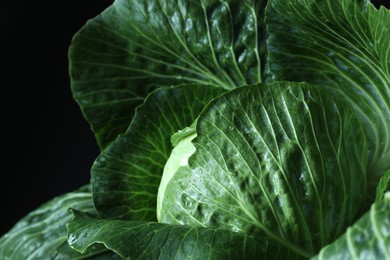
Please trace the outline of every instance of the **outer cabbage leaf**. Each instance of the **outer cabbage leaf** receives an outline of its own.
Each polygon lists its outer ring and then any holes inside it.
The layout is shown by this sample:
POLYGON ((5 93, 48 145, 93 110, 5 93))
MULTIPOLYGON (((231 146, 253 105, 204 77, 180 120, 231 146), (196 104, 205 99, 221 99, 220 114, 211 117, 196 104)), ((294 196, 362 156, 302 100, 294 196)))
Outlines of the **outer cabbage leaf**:
POLYGON ((263 24, 265 0, 231 0, 227 1, 199 0, 116 0, 114 4, 97 17, 89 21, 74 38, 69 52, 71 81, 74 97, 80 105, 95 134, 100 147, 104 148, 121 133, 125 132, 133 116, 135 107, 141 104, 148 93, 157 87, 190 83, 203 83, 229 89, 238 86, 261 81, 263 44, 265 38, 263 24))
POLYGON ((268 35, 267 46, 269 51, 268 58, 268 66, 271 80, 304 81, 317 84, 329 89, 342 97, 353 106, 365 126, 366 134, 368 138, 369 159, 369 194, 374 194, 378 181, 385 171, 390 168, 390 32, 390 11, 382 7, 378 10, 367 0, 339 0, 335 1, 319 0, 310 0, 306 1, 298 0, 285 1, 279 0, 270 0, 266 12, 266 19, 268 35))
POLYGON ((334 260, 357 259, 390 259, 390 193, 386 193, 383 200, 379 203, 373 204, 370 211, 367 213, 352 226, 347 229, 346 233, 334 242, 321 250, 319 254, 313 259, 330 259, 334 260))
POLYGON ((92 175, 93 195, 96 208, 100 216, 126 219, 145 220, 156 221, 156 210, 157 194, 164 166, 171 151, 171 145, 170 138, 172 134, 192 123, 207 103, 213 98, 223 93, 223 89, 211 87, 207 85, 184 85, 179 87, 161 88, 151 93, 146 99, 144 104, 136 109, 136 113, 126 133, 121 136, 106 149, 102 153, 95 162, 92 169, 92 175))
POLYGON ((379 202, 382 201, 383 198, 385 193, 389 191, 390 191, 390 169, 388 170, 387 170, 380 180, 380 181, 377 187, 376 192, 375 202, 379 202))
POLYGON ((93 213, 95 212, 92 201, 90 187, 88 186, 74 192, 68 193, 53 199, 30 213, 16 224, 10 231, 0 238, 0 259, 81 259, 117 259, 117 256, 103 247, 98 245, 91 247, 82 255, 68 246, 66 226, 73 216, 68 212, 69 208, 76 208, 83 211, 93 213))
POLYGON ((221 230, 190 226, 182 226, 170 225, 152 222, 132 221, 97 219, 91 218, 84 214, 75 211, 75 217, 68 226, 69 237, 68 241, 72 247, 80 252, 83 252, 97 243, 101 243, 124 258, 129 259, 211 259, 215 260, 236 259, 298 259, 297 255, 281 247, 266 239, 256 240, 253 236, 240 233, 236 233, 226 230, 221 230))
POLYGON ((161 211, 161 221, 167 223, 228 229, 258 235, 265 235, 305 257, 309 257, 313 255, 344 232, 346 228, 353 223, 364 206, 366 198, 366 142, 363 127, 350 106, 317 87, 301 83, 280 82, 267 85, 260 84, 241 88, 229 92, 213 100, 199 116, 196 129, 197 137, 192 141, 197 151, 189 158, 188 166, 179 168, 167 185, 161 211))

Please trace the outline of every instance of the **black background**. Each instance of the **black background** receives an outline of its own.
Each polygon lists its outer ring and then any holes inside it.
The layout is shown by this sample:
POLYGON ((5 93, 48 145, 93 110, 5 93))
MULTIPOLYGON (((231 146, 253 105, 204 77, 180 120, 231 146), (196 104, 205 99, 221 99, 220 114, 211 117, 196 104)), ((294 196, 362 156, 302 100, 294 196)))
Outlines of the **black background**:
POLYGON ((72 37, 85 23, 89 19, 94 17, 111 4, 113 0, 81 0, 49 1, 13 0, 1 5, 0 41, 1 46, 0 95, 1 113, 0 126, 1 130, 2 152, 0 170, 0 236, 9 229, 20 218, 54 196, 71 191, 89 182, 89 169, 99 152, 93 135, 83 117, 77 104, 73 101, 69 85, 67 51, 72 37))
MULTIPOLYGON (((77 105, 72 98, 69 86, 67 52, 73 34, 89 19, 94 17, 111 4, 113 0, 21 1, 23 0, 3 2, 0 8, 0 60, 1 64, 0 83, 1 116, 0 121, 1 136, 0 193, 0 236, 12 227, 17 220, 44 202, 60 194, 71 191, 88 182, 90 168, 98 153, 94 138, 77 105)), ((389 6, 390 0, 374 2, 389 6)))

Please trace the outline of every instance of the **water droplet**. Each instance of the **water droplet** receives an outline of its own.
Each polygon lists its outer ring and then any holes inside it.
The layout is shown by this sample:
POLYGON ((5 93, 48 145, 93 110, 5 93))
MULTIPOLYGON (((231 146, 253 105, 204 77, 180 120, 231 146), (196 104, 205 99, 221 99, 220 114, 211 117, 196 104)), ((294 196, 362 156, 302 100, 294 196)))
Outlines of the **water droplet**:
POLYGON ((184 194, 181 197, 182 204, 186 207, 189 208, 191 208, 196 204, 196 200, 189 196, 190 195, 184 194))
POLYGON ((299 181, 302 182, 304 182, 304 175, 302 172, 299 177, 299 181))

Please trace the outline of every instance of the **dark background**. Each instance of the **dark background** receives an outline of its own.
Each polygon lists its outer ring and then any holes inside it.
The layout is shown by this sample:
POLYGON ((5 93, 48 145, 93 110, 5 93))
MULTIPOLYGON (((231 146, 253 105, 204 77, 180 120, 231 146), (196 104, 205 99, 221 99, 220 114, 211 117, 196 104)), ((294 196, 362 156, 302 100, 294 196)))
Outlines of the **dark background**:
POLYGON ((2 145, 0 147, 2 155, 0 161, 0 236, 11 228, 16 221, 32 210, 53 197, 73 190, 89 182, 89 173, 91 165, 98 154, 98 149, 91 132, 71 94, 68 73, 67 51, 72 37, 85 23, 89 19, 94 17, 111 4, 113 0, 81 0, 49 1, 13 0, 3 2, 0 7, 0 60, 1 64, 0 75, 0 95, 1 113, 0 124, 2 145))
MULTIPOLYGON (((111 4, 113 0, 96 0, 36 1, 21 0, 17 1, 7 1, 0 6, 0 57, 1 67, 0 78, 1 82, 0 91, 1 116, 0 121, 1 136, 0 193, 0 236, 11 228, 16 221, 41 204, 57 195, 74 190, 89 181, 89 170, 98 153, 94 138, 77 105, 72 98, 69 86, 67 52, 72 36, 89 19, 94 17, 111 4)), ((374 2, 390 6, 390 0, 374 2)))

